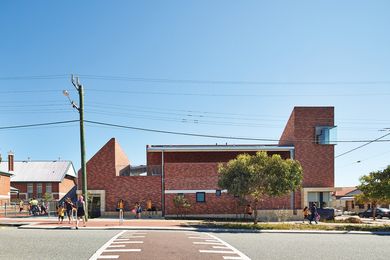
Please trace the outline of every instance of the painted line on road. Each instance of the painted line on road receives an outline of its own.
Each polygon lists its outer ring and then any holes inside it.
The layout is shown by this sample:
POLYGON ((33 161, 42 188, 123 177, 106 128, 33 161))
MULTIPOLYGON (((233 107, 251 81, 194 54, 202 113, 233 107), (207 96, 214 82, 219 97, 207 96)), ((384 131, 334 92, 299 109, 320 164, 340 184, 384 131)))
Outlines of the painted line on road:
POLYGON ((131 236, 128 238, 145 238, 145 236, 131 236))
POLYGON ((193 244, 204 245, 221 245, 219 246, 224 245, 222 243, 218 242, 193 242, 193 244))
POLYGON ((119 257, 119 255, 105 255, 103 256, 99 256, 98 259, 118 259, 119 257))
POLYGON ((228 247, 224 246, 213 246, 214 249, 230 249, 228 247))
POLYGON ((199 250, 200 253, 213 253, 228 254, 235 254, 237 253, 233 251, 229 251, 213 250, 199 250))
POLYGON ((142 250, 140 249, 106 249, 102 252, 139 252, 142 250))
POLYGON ((123 231, 119 233, 113 237, 108 241, 100 248, 94 253, 96 254, 93 254, 89 260, 95 260, 99 258, 99 257, 103 252, 113 241, 126 232, 128 231, 123 231))
POLYGON ((228 247, 232 250, 244 260, 249 260, 251 259, 240 251, 235 248, 226 242, 219 238, 214 235, 207 233, 209 236, 219 241, 223 244, 228 247))
POLYGON ((131 239, 128 238, 119 238, 115 239, 115 241, 127 241, 131 239))
POLYGON ((242 257, 228 256, 223 256, 223 259, 244 259, 242 257))
POLYGON ((205 242, 220 242, 218 240, 212 239, 209 239, 205 240, 205 242))
POLYGON ((119 241, 117 242, 112 242, 112 244, 130 244, 134 243, 135 244, 140 244, 145 242, 141 241, 119 241))
POLYGON ((127 245, 109 245, 108 248, 117 248, 124 247, 127 245))

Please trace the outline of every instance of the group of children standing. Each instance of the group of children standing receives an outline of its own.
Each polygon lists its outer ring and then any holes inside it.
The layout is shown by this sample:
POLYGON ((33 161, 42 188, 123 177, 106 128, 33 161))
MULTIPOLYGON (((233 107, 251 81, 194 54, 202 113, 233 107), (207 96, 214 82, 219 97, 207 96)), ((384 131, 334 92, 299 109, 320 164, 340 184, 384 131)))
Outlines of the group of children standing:
POLYGON ((310 209, 306 206, 303 210, 303 214, 304 218, 303 219, 303 224, 305 221, 305 219, 309 220, 309 224, 312 224, 312 220, 313 222, 314 220, 317 225, 320 218, 320 217, 317 210, 316 203, 312 203, 310 209))
MULTIPOLYGON (((117 211, 119 211, 119 217, 120 225, 123 221, 124 216, 125 202, 121 198, 118 202, 117 207, 117 211)), ((135 218, 140 219, 143 210, 140 202, 136 202, 133 209, 130 211, 135 214, 135 218)), ((151 218, 151 215, 152 211, 155 211, 155 207, 153 207, 151 199, 148 199, 146 202, 146 210, 148 213, 148 217, 151 218)))

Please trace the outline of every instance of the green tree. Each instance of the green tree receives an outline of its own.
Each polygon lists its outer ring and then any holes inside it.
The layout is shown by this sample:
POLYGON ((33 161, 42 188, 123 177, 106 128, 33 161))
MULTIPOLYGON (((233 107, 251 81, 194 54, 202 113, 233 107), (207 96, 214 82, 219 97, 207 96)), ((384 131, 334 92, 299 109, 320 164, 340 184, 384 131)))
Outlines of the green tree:
POLYGON ((371 203, 372 207, 373 219, 376 220, 376 210, 377 206, 383 203, 388 203, 390 200, 390 164, 387 168, 382 171, 377 171, 371 172, 367 175, 362 176, 359 180, 361 184, 357 188, 363 192, 355 196, 356 201, 359 203, 371 203))
POLYGON ((179 213, 182 217, 184 212, 185 214, 187 211, 191 206, 191 205, 188 200, 183 196, 185 195, 176 195, 173 199, 174 205, 176 209, 177 217, 179 217, 179 213))
POLYGON ((297 189, 301 184, 303 177, 302 167, 298 161, 289 159, 285 160, 276 154, 268 156, 266 152, 258 152, 254 155, 243 154, 238 155, 236 159, 230 160, 226 165, 220 164, 218 169, 219 179, 218 185, 223 189, 227 189, 229 193, 239 197, 249 197, 252 199, 254 208, 254 223, 257 224, 257 210, 258 204, 265 196, 272 197, 277 197, 282 196, 297 189))
POLYGON ((48 193, 46 192, 43 196, 43 200, 45 203, 49 202, 53 200, 53 195, 52 193, 48 193))

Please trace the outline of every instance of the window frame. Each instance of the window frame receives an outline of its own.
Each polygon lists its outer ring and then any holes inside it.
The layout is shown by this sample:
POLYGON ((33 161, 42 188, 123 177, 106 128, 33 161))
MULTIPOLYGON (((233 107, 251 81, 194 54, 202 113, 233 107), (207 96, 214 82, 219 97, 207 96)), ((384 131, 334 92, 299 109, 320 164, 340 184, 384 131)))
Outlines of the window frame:
POLYGON ((206 201, 206 192, 196 192, 195 196, 196 194, 196 203, 205 203, 206 201), (203 200, 199 200, 198 197, 198 195, 203 195, 203 200))

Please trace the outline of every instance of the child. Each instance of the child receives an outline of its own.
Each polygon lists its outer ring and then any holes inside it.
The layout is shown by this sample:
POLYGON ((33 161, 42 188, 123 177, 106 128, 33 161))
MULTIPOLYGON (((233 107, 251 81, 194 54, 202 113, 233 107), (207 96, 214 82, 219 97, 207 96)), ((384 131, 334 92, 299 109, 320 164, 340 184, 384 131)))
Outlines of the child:
POLYGON ((60 205, 58 208, 57 212, 58 216, 58 223, 61 224, 62 224, 63 220, 64 220, 64 216, 65 210, 63 206, 64 205, 60 205))
POLYGON ((308 218, 309 216, 309 210, 307 206, 303 209, 303 223, 305 223, 305 219, 310 219, 308 218))

